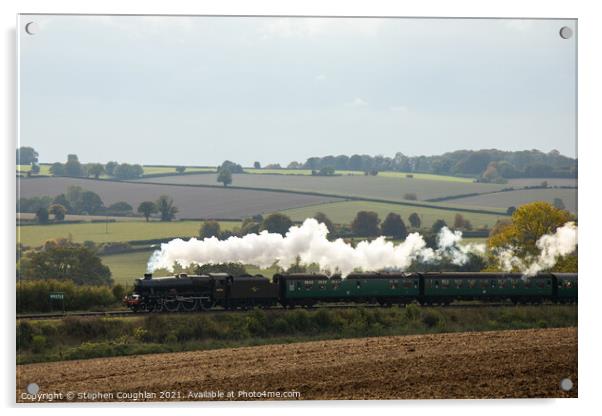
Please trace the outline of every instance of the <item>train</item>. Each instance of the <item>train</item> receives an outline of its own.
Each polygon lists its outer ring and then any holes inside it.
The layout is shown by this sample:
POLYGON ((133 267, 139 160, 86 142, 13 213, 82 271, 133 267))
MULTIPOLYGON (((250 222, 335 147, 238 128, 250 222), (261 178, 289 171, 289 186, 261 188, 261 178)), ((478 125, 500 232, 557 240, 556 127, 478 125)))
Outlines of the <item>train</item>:
POLYGON ((125 297, 124 304, 134 312, 188 312, 221 309, 228 310, 277 307, 290 308, 300 307, 311 308, 318 304, 347 304, 391 306, 404 306, 411 303, 423 305, 448 305, 457 301, 512 302, 516 304, 536 304, 545 302, 562 303, 577 303, 578 281, 577 273, 541 273, 528 277, 518 273, 448 272, 405 273, 395 272, 373 272, 369 273, 352 273, 343 278, 339 275, 330 276, 318 273, 307 273, 277 274, 271 279, 261 275, 245 275, 235 276, 224 273, 212 273, 200 275, 177 274, 173 276, 155 277, 149 273, 135 280, 133 292, 125 297))

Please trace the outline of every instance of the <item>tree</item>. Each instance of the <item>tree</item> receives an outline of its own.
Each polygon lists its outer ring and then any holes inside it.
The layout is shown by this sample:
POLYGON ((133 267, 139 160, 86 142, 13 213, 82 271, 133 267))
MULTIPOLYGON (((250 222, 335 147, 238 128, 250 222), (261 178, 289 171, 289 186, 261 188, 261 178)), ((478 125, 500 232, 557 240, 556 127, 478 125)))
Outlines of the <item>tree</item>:
POLYGON ((456 213, 454 219, 454 229, 459 230, 465 228, 465 225, 466 221, 462 214, 458 213, 456 213))
POLYGON ((58 194, 52 201, 53 204, 57 204, 61 205, 66 209, 67 213, 73 213, 73 208, 72 208, 70 203, 65 194, 58 194))
POLYGON ((78 202, 79 209, 80 213, 95 214, 99 212, 104 206, 104 205, 99 195, 91 191, 83 191, 78 202))
POLYGON ((333 222, 323 213, 322 212, 318 212, 314 215, 314 219, 316 219, 319 223, 323 223, 328 228, 329 232, 329 234, 331 234, 335 231, 335 227, 333 222))
POLYGON ((16 150, 16 165, 31 165, 37 163, 39 154, 34 148, 30 147, 26 147, 22 146, 16 150))
POLYGON ((566 208, 564 203, 562 199, 560 198, 554 198, 553 203, 554 207, 561 210, 565 210, 566 208))
POLYGON ((417 196, 416 193, 405 193, 404 195, 404 199, 407 200, 417 200, 417 196))
POLYGON ((318 176, 334 176, 335 172, 335 170, 333 167, 329 166, 321 167, 318 173, 318 176))
POLYGON ((65 207, 59 204, 53 204, 49 207, 48 212, 53 215, 55 220, 60 221, 64 220, 67 211, 65 207))
POLYGON ((259 161, 255 161, 253 166, 254 166, 255 169, 261 169, 261 165, 259 161))
POLYGON ((242 236, 249 234, 256 234, 260 232, 261 222, 264 220, 260 218, 258 222, 255 218, 246 218, 243 222, 241 227, 239 233, 242 236))
POLYGON ((175 216, 178 211, 177 207, 173 203, 173 199, 165 195, 161 195, 157 201, 156 204, 157 209, 161 217, 161 221, 171 221, 175 216))
POLYGON ((222 163, 222 164, 218 169, 218 171, 222 169, 226 169, 230 171, 231 173, 235 174, 240 173, 244 173, 242 166, 231 161, 227 160, 222 163))
POLYGON ((121 201, 110 205, 107 209, 107 212, 113 214, 122 215, 130 213, 133 211, 133 207, 128 203, 123 201, 121 201))
POLYGON ((156 206, 154 202, 150 201, 145 201, 140 203, 137 209, 137 212, 145 216, 147 222, 148 222, 151 215, 158 212, 157 206, 156 206))
POLYGON ((31 170, 29 171, 33 174, 39 174, 40 172, 40 167, 39 165, 34 163, 34 164, 31 165, 31 170))
POLYGON ((221 230, 219 222, 215 221, 205 221, 201 226, 199 232, 199 237, 203 239, 206 238, 219 237, 221 230))
POLYGON ((574 220, 573 216, 568 212, 557 208, 547 202, 533 202, 522 206, 517 209, 512 216, 512 221, 510 226, 505 227, 499 232, 490 236, 488 243, 489 247, 493 248, 498 247, 514 247, 518 250, 520 254, 538 254, 539 250, 536 246, 537 241, 542 235, 554 233, 558 227, 562 226, 566 223, 574 220))
POLYGON ((85 169, 79 161, 77 155, 73 154, 69 154, 67 162, 64 166, 65 168, 65 175, 73 177, 81 177, 85 176, 85 169))
POLYGON ((395 237, 393 238, 398 239, 405 239, 407 236, 407 230, 405 225, 402 219, 399 214, 393 213, 389 213, 381 225, 382 235, 395 237))
POLYGON ((47 241, 41 250, 29 250, 20 261, 20 274, 23 279, 34 279, 45 280, 49 279, 66 280, 71 280, 78 284, 87 284, 91 285, 108 284, 112 283, 111 273, 108 267, 102 264, 101 259, 91 250, 82 245, 73 243, 66 239, 47 241))
POLYGON ((511 206, 507 208, 506 213, 509 215, 514 215, 512 214, 516 211, 516 207, 515 206, 511 206))
POLYGON ((64 176, 65 174, 65 167, 62 163, 58 162, 54 162, 49 169, 49 172, 54 176, 64 176))
POLYGON ((36 218, 39 223, 44 224, 48 223, 49 218, 49 214, 48 209, 44 207, 40 207, 36 212, 36 218))
POLYGON ((217 182, 222 183, 225 187, 231 184, 232 182, 232 175, 231 171, 227 168, 221 168, 218 173, 217 180, 217 182))
POLYGON ((261 225, 261 230, 266 230, 271 233, 278 233, 284 235, 288 232, 293 223, 291 219, 287 216, 283 214, 279 213, 274 213, 267 216, 263 221, 261 225))
POLYGON ((379 226, 380 220, 376 212, 366 211, 359 211, 351 224, 351 227, 354 234, 358 236, 374 236, 379 235, 379 226))
POLYGON ((141 165, 137 164, 132 165, 130 164, 124 163, 118 165, 114 167, 113 172, 113 176, 119 179, 125 179, 123 180, 139 178, 143 175, 144 171, 141 165))
POLYGON ((98 163, 92 163, 87 165, 87 174, 95 177, 95 179, 98 179, 101 175, 105 173, 105 168, 102 164, 98 163))
POLYGON ((411 226, 412 227, 416 229, 421 227, 421 219, 418 213, 415 212, 411 214, 410 215, 408 219, 408 220, 411 226))
POLYGON ((105 171, 108 175, 113 176, 114 176, 114 170, 118 165, 118 163, 114 161, 109 161, 105 166, 105 171))
POLYGON ((181 174, 185 172, 186 171, 186 167, 184 166, 177 166, 175 169, 178 174, 181 174))
POLYGON ((433 233, 438 233, 442 228, 447 227, 447 223, 442 219, 437 219, 433 224, 431 229, 433 233))

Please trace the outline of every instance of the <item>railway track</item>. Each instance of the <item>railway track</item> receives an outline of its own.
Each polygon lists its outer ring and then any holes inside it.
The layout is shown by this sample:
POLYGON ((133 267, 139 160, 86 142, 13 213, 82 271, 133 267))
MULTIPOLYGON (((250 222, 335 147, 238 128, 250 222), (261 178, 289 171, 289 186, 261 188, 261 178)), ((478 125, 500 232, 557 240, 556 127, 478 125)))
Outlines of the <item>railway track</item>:
MULTIPOLYGON (((237 313, 249 312, 251 310, 240 310, 213 309, 208 311, 182 312, 134 312, 130 310, 78 312, 54 313, 24 314, 17 314, 16 320, 35 320, 58 319, 69 317, 138 317, 156 315, 179 315, 202 314, 237 313)), ((453 308, 464 309, 468 308, 505 307, 514 307, 515 305, 511 303, 453 303, 448 305, 440 305, 422 306, 430 308, 453 308)), ((294 309, 312 310, 325 309, 337 309, 356 308, 360 306, 356 304, 337 304, 335 305, 319 305, 309 308, 298 307, 294 309)), ((289 311, 292 309, 287 309, 280 306, 259 309, 266 311, 289 311)), ((520 306, 537 307, 545 305, 556 305, 553 303, 542 303, 540 304, 520 304, 520 306)), ((384 306, 370 304, 366 305, 361 305, 361 307, 368 308, 385 308, 384 306)))

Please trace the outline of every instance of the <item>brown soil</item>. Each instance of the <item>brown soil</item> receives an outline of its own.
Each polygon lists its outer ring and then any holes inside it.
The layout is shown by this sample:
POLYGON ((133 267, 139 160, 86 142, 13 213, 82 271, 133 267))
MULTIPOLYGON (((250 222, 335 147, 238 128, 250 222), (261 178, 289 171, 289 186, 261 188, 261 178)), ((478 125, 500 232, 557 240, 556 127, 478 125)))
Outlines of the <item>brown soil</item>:
POLYGON ((300 399, 387 399, 577 397, 577 328, 548 329, 385 337, 312 342, 204 351, 135 356, 24 365, 17 366, 17 401, 27 401, 21 397, 28 383, 35 382, 40 386, 40 393, 61 392, 66 399, 67 392, 109 392, 114 395, 104 400, 118 400, 116 392, 144 392, 157 394, 146 399, 158 400, 172 397, 178 400, 196 400, 189 392, 234 392, 234 399, 243 400, 238 391, 257 392, 300 392, 300 399), (560 390, 560 380, 570 378, 575 385, 569 393, 560 390), (160 391, 173 392, 162 398, 160 391))

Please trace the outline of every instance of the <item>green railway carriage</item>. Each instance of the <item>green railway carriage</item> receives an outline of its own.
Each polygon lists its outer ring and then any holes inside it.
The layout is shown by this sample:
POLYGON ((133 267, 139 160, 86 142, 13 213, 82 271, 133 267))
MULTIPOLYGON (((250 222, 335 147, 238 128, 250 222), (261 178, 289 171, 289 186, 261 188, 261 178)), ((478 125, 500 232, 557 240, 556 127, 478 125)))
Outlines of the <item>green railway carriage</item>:
POLYGON ((556 280, 556 298, 558 302, 565 303, 572 303, 577 301, 578 293, 578 279, 576 273, 554 273, 556 280))
POLYGON ((511 300, 516 303, 527 302, 540 302, 546 299, 555 299, 555 276, 551 274, 541 274, 531 277, 526 277, 519 273, 465 273, 423 273, 423 281, 424 287, 420 301, 424 304, 448 304, 455 300, 470 300, 493 301, 511 300))
POLYGON ((348 275, 344 280, 337 276, 330 277, 320 274, 302 274, 276 275, 273 280, 278 284, 280 301, 282 305, 291 307, 297 305, 310 306, 318 302, 343 302, 378 303, 382 305, 401 304, 409 303, 419 296, 420 284, 419 275, 413 274, 361 273, 348 275))
POLYGON ((486 302, 511 300, 515 303, 539 303, 546 301, 565 303, 577 303, 577 273, 540 273, 529 278, 519 273, 481 273, 463 272, 419 273, 375 272, 371 273, 352 273, 345 277, 320 274, 276 274, 272 281, 260 275, 252 276, 248 275, 234 276, 223 273, 214 273, 200 276, 181 274, 173 276, 153 278, 151 274, 146 274, 143 279, 136 279, 133 294, 124 299, 125 304, 134 311, 167 312, 206 310, 216 306, 228 309, 262 307, 268 307, 279 303, 285 307, 305 306, 310 307, 317 303, 339 302, 344 303, 379 304, 383 306, 400 305, 416 302, 426 305, 434 304, 445 305, 453 302, 470 300, 486 302))

